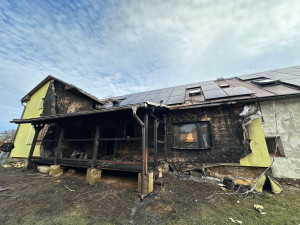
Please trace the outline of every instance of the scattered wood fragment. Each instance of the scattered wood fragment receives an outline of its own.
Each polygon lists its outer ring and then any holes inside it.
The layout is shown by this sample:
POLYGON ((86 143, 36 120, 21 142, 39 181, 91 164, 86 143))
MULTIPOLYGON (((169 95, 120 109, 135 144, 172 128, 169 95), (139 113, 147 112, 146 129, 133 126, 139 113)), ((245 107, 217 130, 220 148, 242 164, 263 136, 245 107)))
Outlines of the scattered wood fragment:
POLYGON ((76 191, 74 190, 69 188, 68 186, 64 185, 65 188, 72 192, 76 191))

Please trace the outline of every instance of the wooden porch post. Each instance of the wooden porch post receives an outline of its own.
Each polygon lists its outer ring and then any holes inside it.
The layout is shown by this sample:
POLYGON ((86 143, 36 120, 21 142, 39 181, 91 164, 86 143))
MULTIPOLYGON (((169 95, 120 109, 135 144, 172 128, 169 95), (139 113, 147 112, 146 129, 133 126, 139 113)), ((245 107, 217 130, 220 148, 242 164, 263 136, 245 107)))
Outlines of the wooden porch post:
POLYGON ((61 155, 62 145, 62 140, 64 137, 64 128, 62 122, 60 125, 60 135, 59 137, 57 149, 55 153, 54 163, 55 165, 57 164, 57 160, 60 153, 61 155))
POLYGON ((98 149, 99 143, 100 127, 100 126, 98 123, 97 125, 94 139, 94 144, 92 158, 91 166, 93 169, 95 162, 95 161, 97 158, 98 149))
POLYGON ((37 125, 33 125, 35 130, 35 132, 31 146, 29 153, 28 160, 28 162, 31 162, 33 153, 34 152, 34 148, 35 148, 38 136, 40 131, 44 126, 44 124, 35 124, 37 125))
POLYGON ((167 125, 166 116, 165 112, 163 117, 164 123, 164 133, 165 131, 164 138, 164 159, 167 163, 167 125))
POLYGON ((154 159, 155 171, 156 173, 158 168, 157 153, 157 134, 159 122, 157 119, 154 119, 154 159))
POLYGON ((146 112, 144 117, 145 131, 145 174, 148 174, 148 113, 146 112))

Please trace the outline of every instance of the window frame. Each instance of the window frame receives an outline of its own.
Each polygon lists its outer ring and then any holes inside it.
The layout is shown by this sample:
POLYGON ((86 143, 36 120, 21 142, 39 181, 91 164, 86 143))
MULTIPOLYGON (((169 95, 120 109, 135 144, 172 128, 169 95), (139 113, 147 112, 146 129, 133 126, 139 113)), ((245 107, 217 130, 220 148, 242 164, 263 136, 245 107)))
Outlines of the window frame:
POLYGON ((44 107, 44 101, 45 97, 42 97, 39 102, 38 109, 39 110, 43 109, 44 107))
POLYGON ((281 140, 280 136, 277 136, 277 138, 273 136, 268 136, 270 137, 265 137, 265 139, 267 147, 268 153, 270 157, 274 157, 275 154, 275 158, 276 157, 285 157, 285 154, 283 146, 281 140), (274 154, 270 152, 269 145, 268 146, 268 141, 274 142, 274 146, 278 147, 277 148, 276 153, 274 154))
POLYGON ((213 135, 210 122, 209 120, 205 120, 205 121, 181 122, 172 123, 173 133, 173 149, 184 150, 201 150, 212 149, 214 144, 213 139, 213 135), (202 124, 200 123, 205 124, 203 123, 207 124, 208 128, 208 135, 207 139, 209 146, 207 147, 201 147, 198 141, 198 147, 188 147, 176 146, 176 137, 177 139, 175 132, 176 126, 191 124, 195 124, 195 125, 197 129, 197 138, 199 138, 200 134, 198 134, 199 130, 197 124, 202 124))

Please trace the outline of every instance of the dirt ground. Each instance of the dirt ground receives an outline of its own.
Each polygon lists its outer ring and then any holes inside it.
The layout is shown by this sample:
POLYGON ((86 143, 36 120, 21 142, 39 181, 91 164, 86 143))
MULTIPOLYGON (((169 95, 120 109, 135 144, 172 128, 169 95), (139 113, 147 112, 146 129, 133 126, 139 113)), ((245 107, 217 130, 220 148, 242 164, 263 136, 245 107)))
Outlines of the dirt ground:
POLYGON ((137 190, 137 174, 103 171, 101 183, 90 185, 85 182, 85 171, 76 171, 76 173, 65 173, 57 178, 30 170, 24 172, 21 168, 0 168, 0 188, 8 188, 0 193, 0 224, 40 224, 121 224, 234 224, 237 220, 245 224, 300 224, 300 187, 298 182, 282 182, 283 192, 277 195, 267 192, 260 194, 251 194, 247 196, 233 194, 233 190, 224 191, 216 184, 220 182, 215 179, 207 179, 185 175, 171 174, 165 175, 165 186, 163 190, 156 189, 155 194, 141 202, 137 190), (264 205, 265 216, 254 209, 254 204, 264 205))

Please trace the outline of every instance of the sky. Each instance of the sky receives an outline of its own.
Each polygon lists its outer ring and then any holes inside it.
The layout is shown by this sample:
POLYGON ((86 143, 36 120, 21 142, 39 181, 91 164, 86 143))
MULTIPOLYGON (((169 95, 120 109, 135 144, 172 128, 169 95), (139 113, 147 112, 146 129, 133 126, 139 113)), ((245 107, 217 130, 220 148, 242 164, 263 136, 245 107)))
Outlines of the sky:
POLYGON ((131 93, 213 79, 220 77, 228 77, 286 67, 300 65, 300 0, 242 0, 198 0, 193 1, 171 0, 133 0, 127 1, 117 0, 113 1, 87 0, 66 1, 60 0, 20 0, 16 1, 0 0, 0 132, 9 129, 16 129, 16 125, 8 122, 14 118, 20 118, 23 110, 20 100, 25 95, 49 74, 75 85, 100 98, 131 93))

